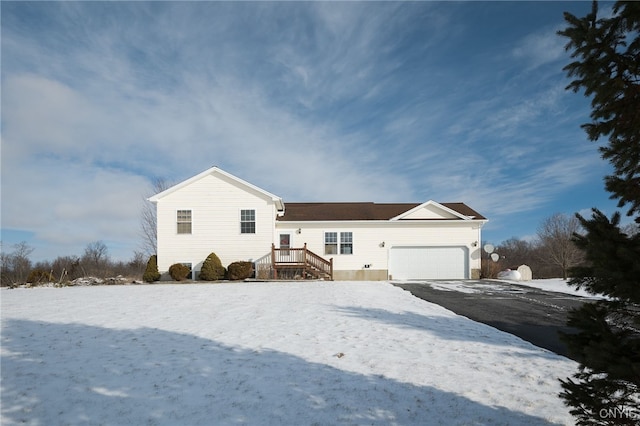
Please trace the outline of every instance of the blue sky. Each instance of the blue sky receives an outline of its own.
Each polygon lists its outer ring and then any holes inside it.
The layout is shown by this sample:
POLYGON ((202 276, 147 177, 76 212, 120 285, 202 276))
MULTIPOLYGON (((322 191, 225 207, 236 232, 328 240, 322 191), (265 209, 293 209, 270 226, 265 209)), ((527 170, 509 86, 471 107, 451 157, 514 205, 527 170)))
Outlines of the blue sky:
POLYGON ((52 259, 60 255, 81 255, 88 242, 104 240, 112 257, 125 260, 141 248, 140 209, 155 176, 177 183, 215 165, 288 201, 465 202, 491 220, 483 230, 483 240, 497 244, 512 237, 531 240, 543 219, 557 213, 588 212, 592 206, 611 214, 616 206, 603 189, 603 177, 611 170, 579 126, 589 120, 589 99, 565 90, 568 80, 562 68, 570 60, 556 31, 564 27, 563 11, 583 16, 590 11, 591 2, 346 2, 187 2, 2 2, 2 194, 2 243, 5 251, 23 239, 35 248, 32 260, 52 259))

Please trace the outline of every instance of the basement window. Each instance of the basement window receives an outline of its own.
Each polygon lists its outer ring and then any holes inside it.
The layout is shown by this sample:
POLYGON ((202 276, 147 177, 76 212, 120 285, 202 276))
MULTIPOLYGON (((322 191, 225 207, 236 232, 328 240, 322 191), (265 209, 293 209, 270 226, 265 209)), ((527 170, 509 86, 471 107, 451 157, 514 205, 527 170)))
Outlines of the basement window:
POLYGON ((186 277, 188 278, 186 279, 193 279, 193 276, 192 263, 187 263, 183 262, 182 265, 183 265, 189 269, 189 271, 186 277))

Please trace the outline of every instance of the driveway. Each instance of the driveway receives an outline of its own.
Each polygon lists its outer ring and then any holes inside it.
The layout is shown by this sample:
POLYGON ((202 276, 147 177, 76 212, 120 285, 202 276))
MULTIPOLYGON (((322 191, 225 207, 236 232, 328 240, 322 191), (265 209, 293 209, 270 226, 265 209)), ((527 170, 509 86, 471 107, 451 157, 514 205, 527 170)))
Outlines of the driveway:
POLYGON ((392 282, 392 284, 408 291, 417 297, 444 307, 458 314, 517 336, 538 346, 564 356, 569 357, 566 345, 559 339, 558 331, 571 333, 577 330, 566 326, 568 311, 582 305, 587 299, 576 296, 542 290, 504 282, 489 280, 450 280, 428 281, 392 282))

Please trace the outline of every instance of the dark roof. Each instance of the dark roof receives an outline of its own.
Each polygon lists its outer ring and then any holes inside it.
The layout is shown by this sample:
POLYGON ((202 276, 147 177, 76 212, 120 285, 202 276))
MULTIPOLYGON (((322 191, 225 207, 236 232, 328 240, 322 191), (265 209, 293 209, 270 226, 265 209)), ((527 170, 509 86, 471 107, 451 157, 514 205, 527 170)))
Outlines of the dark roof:
MULTIPOLYGON (((397 203, 343 202, 327 203, 318 202, 316 203, 285 203, 285 215, 277 218, 277 220, 282 221, 337 221, 360 220, 387 220, 400 215, 420 205, 417 203, 397 203)), ((484 217, 463 203, 440 203, 440 204, 465 216, 474 216, 474 219, 486 220, 484 217)))
POLYGON ((463 203, 458 202, 456 203, 439 203, 442 205, 463 215, 468 216, 472 216, 476 219, 482 220, 486 220, 488 219, 470 207, 463 203))

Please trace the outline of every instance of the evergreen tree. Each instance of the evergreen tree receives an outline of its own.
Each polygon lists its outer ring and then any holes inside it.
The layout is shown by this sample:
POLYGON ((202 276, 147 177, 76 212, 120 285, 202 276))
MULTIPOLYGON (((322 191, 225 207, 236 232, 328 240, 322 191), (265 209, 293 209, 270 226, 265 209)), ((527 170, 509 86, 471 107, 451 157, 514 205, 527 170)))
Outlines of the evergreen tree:
POLYGON ((573 407, 571 411, 578 419, 578 424, 637 424, 640 419, 640 351, 640 235, 629 236, 621 231, 619 226, 620 216, 617 212, 610 220, 599 211, 594 209, 592 220, 580 219, 587 233, 582 236, 574 236, 575 244, 584 250, 586 258, 586 266, 577 267, 572 270, 574 278, 569 282, 594 294, 604 294, 611 299, 583 304, 581 308, 570 312, 568 325, 578 329, 578 334, 563 335, 569 349, 580 363, 580 370, 574 377, 576 381, 569 379, 562 381, 563 392, 561 396, 569 406, 573 407))
POLYGON ((226 271, 219 258, 213 251, 206 259, 203 263, 199 276, 199 280, 211 281, 215 281, 224 279, 226 271))
POLYGON ((157 255, 151 255, 147 263, 145 271, 143 275, 143 280, 146 282, 152 282, 157 281, 161 278, 161 274, 159 272, 157 264, 157 255))
MULTIPOLYGON (((579 333, 563 336, 570 350, 580 363, 579 370, 573 377, 561 381, 563 389, 561 395, 580 425, 637 424, 640 420, 640 235, 626 235, 620 228, 620 213, 615 213, 610 219, 594 208, 591 220, 577 216, 587 233, 574 236, 574 243, 584 251, 586 261, 583 266, 573 268, 571 284, 595 294, 605 294, 609 299, 585 304, 569 314, 568 324, 576 328, 579 333)), ((592 98, 591 123, 582 125, 592 142, 607 136, 608 144, 600 148, 603 157, 613 165, 614 173, 605 177, 606 188, 618 202, 619 207, 628 206, 627 214, 640 223, 640 3, 617 2, 610 17, 598 19, 598 5, 594 1, 592 12, 582 19, 565 12, 568 27, 558 33, 569 39, 567 47, 575 61, 564 67, 569 76, 575 78, 567 88, 575 91, 584 90, 585 95, 592 98)))
POLYGON ((592 96, 592 108, 591 117, 593 122, 582 125, 591 141, 595 141, 602 137, 609 137, 609 144, 600 148, 603 158, 608 160, 614 166, 614 174, 605 178, 606 188, 612 194, 611 198, 619 198, 619 207, 629 204, 628 215, 640 214, 640 9, 640 2, 617 2, 614 7, 614 15, 609 18, 597 19, 597 2, 594 1, 592 13, 581 19, 565 12, 565 19, 570 26, 558 34, 571 39, 565 48, 573 51, 571 57, 579 59, 564 67, 570 77, 576 77, 567 88, 576 92, 582 89, 586 96, 592 96))

